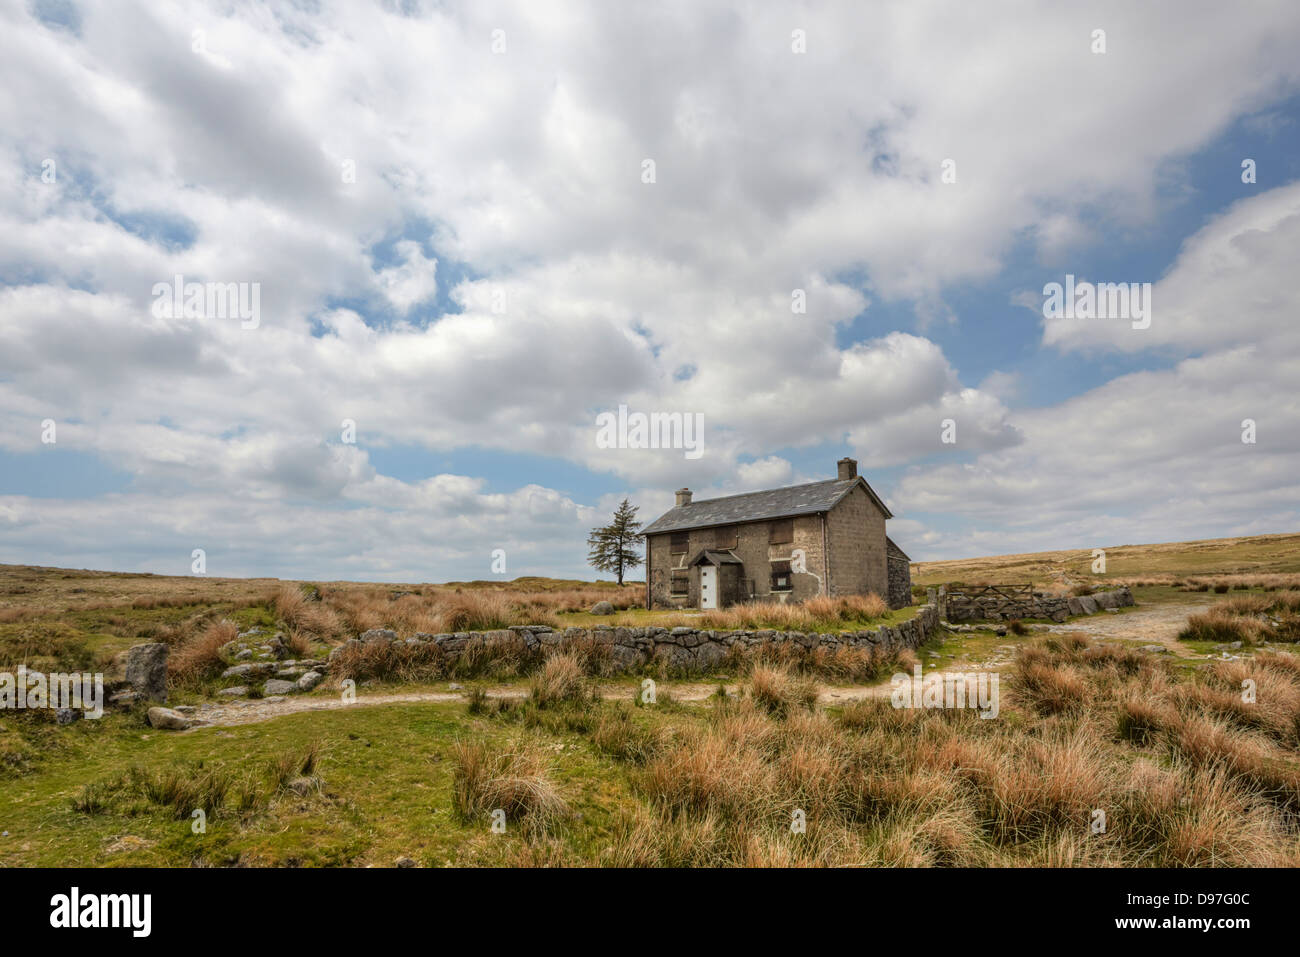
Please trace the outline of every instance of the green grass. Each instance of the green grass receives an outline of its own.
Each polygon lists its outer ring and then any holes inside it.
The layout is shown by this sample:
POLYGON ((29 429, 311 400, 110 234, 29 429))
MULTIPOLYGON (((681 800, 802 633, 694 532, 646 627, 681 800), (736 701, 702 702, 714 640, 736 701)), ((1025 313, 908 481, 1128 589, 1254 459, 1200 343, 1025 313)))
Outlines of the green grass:
MULTIPOLYGON (((149 731, 118 715, 61 729, 68 742, 58 761, 45 762, 39 772, 0 780, 0 828, 10 833, 0 844, 0 866, 189 866, 193 864, 307 866, 390 864, 406 855, 425 865, 497 862, 519 845, 521 835, 492 835, 487 820, 462 822, 452 809, 450 748, 458 738, 471 738, 504 747, 539 734, 535 729, 467 715, 463 703, 429 703, 297 714, 254 725, 177 734, 149 731), (209 816, 206 834, 193 834, 188 814, 179 820, 170 808, 130 806, 87 815, 72 806, 86 784, 112 780, 133 765, 153 774, 202 763, 204 767, 245 775, 287 753, 318 745, 322 792, 306 798, 280 791, 246 821, 229 812, 209 816), (147 845, 115 853, 108 850, 127 835, 147 845)), ((583 826, 564 830, 570 851, 584 856, 600 851, 612 812, 631 800, 619 767, 593 749, 579 734, 548 728, 544 743, 555 755, 553 776, 583 826)))
POLYGON ((936 638, 929 640, 916 650, 923 665, 929 668, 934 660, 945 664, 951 661, 980 664, 992 657, 998 647, 1026 642, 1029 637, 1012 635, 998 636, 991 627, 971 632, 939 631, 936 638), (930 659, 929 654, 932 650, 941 655, 943 659, 930 659), (947 655, 954 655, 950 660, 947 655))

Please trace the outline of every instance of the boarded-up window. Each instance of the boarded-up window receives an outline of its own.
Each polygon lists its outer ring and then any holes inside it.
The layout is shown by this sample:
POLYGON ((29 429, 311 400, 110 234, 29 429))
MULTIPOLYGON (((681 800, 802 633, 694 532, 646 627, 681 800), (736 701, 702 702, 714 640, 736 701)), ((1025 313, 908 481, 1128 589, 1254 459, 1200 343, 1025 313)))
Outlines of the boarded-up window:
POLYGON ((737 547, 737 531, 734 526, 718 528, 714 530, 714 547, 717 549, 733 549, 737 547))
POLYGON ((670 554, 682 554, 687 552, 689 545, 689 533, 685 532, 671 534, 671 541, 670 554))
POLYGON ((792 543, 793 539, 793 519, 786 519, 776 521, 769 523, 770 534, 769 543, 774 544, 792 543))
POLYGON ((787 561, 772 562, 771 581, 771 591, 790 591, 793 587, 791 571, 791 563, 787 561))
POLYGON ((673 572, 670 581, 670 594, 675 595, 686 595, 689 591, 689 573, 684 571, 682 572, 673 572))

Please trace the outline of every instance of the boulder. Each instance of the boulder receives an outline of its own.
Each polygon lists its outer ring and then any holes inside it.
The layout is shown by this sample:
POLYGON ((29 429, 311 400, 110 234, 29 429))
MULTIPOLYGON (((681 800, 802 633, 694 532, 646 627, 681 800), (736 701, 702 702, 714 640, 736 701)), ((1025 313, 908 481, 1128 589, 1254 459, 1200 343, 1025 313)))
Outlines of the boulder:
POLYGON ((296 685, 299 691, 309 691, 315 688, 323 679, 323 675, 316 671, 308 671, 297 680, 296 685))
POLYGON ((133 646, 128 651, 125 675, 132 689, 148 700, 163 702, 167 701, 166 675, 169 646, 163 643, 146 643, 133 646))
POLYGON ((390 629, 373 628, 360 635, 360 641, 364 643, 379 641, 394 642, 398 640, 398 636, 396 632, 390 629))
POLYGON ((56 711, 56 722, 60 725, 67 725, 79 720, 84 716, 81 710, 70 708, 61 708, 56 711))
POLYGON ((239 685, 219 690, 215 693, 220 696, 237 697, 246 696, 249 692, 248 686, 239 685))
POLYGON ((328 661, 332 662, 342 654, 344 653, 345 649, 360 648, 363 643, 357 639, 349 638, 342 644, 335 647, 329 652, 328 661))
POLYGON ((276 679, 270 679, 265 682, 262 690, 264 696, 272 696, 289 694, 299 689, 295 682, 276 679))
POLYGON ((726 649, 724 645, 710 641, 706 641, 697 648, 695 653, 697 665, 703 670, 713 670, 726 656, 726 649))
POLYGON ((601 600, 592 605, 589 612, 594 615, 612 615, 615 609, 610 601, 601 600))
POLYGON ((153 707, 148 710, 147 716, 150 726, 157 729, 174 730, 184 730, 192 726, 192 721, 183 714, 172 709, 161 707, 153 707))
POLYGON ((611 660, 617 670, 635 670, 646 663, 646 655, 636 647, 614 643, 611 647, 611 660))
POLYGON ((1095 599, 1099 608, 1107 610, 1117 608, 1118 606, 1118 601, 1116 593, 1112 591, 1105 591, 1097 593, 1093 596, 1095 599))
POLYGON ((272 663, 255 662, 232 666, 224 670, 221 677, 225 678, 238 677, 254 677, 270 675, 277 669, 272 663))

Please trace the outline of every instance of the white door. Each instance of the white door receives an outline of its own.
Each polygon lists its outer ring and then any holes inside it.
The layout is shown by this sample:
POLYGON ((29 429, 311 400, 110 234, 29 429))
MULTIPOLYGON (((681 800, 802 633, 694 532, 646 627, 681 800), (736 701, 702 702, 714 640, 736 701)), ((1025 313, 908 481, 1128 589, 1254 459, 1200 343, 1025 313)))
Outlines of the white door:
POLYGON ((705 609, 717 609, 717 570, 715 566, 703 565, 700 569, 700 608, 705 609))

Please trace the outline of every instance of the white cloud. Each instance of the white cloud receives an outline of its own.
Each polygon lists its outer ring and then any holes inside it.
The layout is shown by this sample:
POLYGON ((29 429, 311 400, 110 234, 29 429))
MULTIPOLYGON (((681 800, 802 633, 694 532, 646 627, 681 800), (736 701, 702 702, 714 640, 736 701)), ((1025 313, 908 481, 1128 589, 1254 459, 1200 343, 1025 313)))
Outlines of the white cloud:
MULTIPOLYGON (((288 523, 351 526, 359 512, 325 506, 418 501, 447 490, 379 475, 365 450, 406 444, 436 451, 469 446, 566 458, 641 488, 731 488, 794 475, 771 450, 848 441, 868 469, 935 456, 941 419, 958 418, 961 451, 1028 464, 1054 413, 1011 414, 1008 380, 994 377, 973 388, 931 339, 901 331, 841 342, 853 317, 901 298, 925 321, 953 321, 945 289, 995 275, 1025 236, 1045 261, 1065 260, 1105 228, 1150 225, 1170 166, 1242 115, 1295 88, 1300 24, 1283 8, 1256 11, 1121 4, 1105 10, 1110 53, 1087 52, 1095 17, 1041 2, 1010 10, 901 3, 784 10, 686 2, 639 9, 591 4, 420 6, 250 6, 126 3, 83 8, 78 36, 41 25, 18 3, 0 14, 0 284, 0 405, 0 448, 28 452, 45 415, 65 423, 61 440, 135 476, 136 490, 119 515, 185 496, 188 520, 226 529, 232 503, 281 501, 288 523), (594 447, 594 415, 623 403, 647 411, 702 412, 708 452, 702 459, 594 447), (154 319, 148 311, 151 286, 174 277, 261 283, 262 323, 154 319), (370 327, 348 306, 382 296, 401 315, 434 298, 441 280, 464 311, 425 326, 370 327), (429 245, 397 241, 395 263, 375 265, 375 247, 411 232, 427 224, 429 245), (360 451, 337 445, 341 419, 357 421, 360 451), (806 55, 789 52, 792 17, 810 38, 806 55), (40 182, 42 159, 58 160, 58 182, 40 182), (957 183, 938 182, 943 159, 956 160, 957 183), (807 291, 807 313, 790 312, 792 290, 807 291), (656 160, 657 183, 640 182, 643 159, 656 160), (492 311, 492 289, 508 291, 507 312, 492 311), (490 50, 495 28, 506 30, 507 53, 490 50), (194 28, 205 30, 203 54, 192 50, 194 28)), ((1154 333, 1140 346, 1116 335, 1113 348, 1226 348, 1237 340, 1193 296, 1243 311, 1241 335, 1280 324, 1281 281, 1272 271, 1243 299, 1172 272, 1157 288, 1154 333)), ((1189 272, 1232 275, 1296 237, 1274 201, 1261 202, 1234 244, 1185 252, 1189 272)), ((934 502, 953 466, 909 479, 908 494, 934 502)), ((554 514, 553 495, 518 478, 530 515, 554 514)), ((322 563, 347 568, 351 547, 322 530, 322 563)), ((113 514, 91 503, 66 503, 106 529, 113 514)), ((1070 330, 1048 326, 1045 343, 1080 348, 1070 330)), ((144 526, 162 534, 175 513, 161 506, 144 526)), ((1007 490, 990 480, 990 503, 1007 490)))
POLYGON ((1300 357, 1300 338, 1290 317, 1300 314, 1300 292, 1291 281, 1300 220, 1300 188, 1291 185, 1239 202, 1187 241, 1179 258, 1155 290, 1156 317, 1146 334, 1082 320, 1047 323, 1044 340, 1071 348, 1176 349, 1186 356, 1170 368, 1126 374, 1065 403, 1016 415, 1024 441, 1014 448, 980 456, 974 462, 912 471, 899 485, 898 500, 910 512, 938 512, 964 517, 978 530, 943 537, 930 547, 930 554, 976 553, 992 547, 1004 552, 1051 546, 1052 542, 1112 544, 1288 530, 1300 523, 1300 357), (1256 442, 1243 443, 1243 421, 1254 420, 1256 442))

